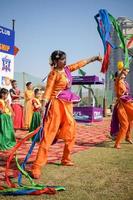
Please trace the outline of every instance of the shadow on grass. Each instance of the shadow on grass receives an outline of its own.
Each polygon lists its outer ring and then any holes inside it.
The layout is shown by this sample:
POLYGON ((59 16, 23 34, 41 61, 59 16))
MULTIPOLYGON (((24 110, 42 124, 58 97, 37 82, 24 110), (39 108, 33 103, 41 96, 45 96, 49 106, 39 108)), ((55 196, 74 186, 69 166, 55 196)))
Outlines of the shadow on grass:
POLYGON ((52 165, 61 166, 63 165, 59 162, 58 162, 54 161, 56 162, 52 161, 54 162, 48 162, 48 164, 52 165))
POLYGON ((79 146, 91 147, 95 146, 96 143, 94 142, 85 142, 79 141, 75 143, 78 147, 79 146))
POLYGON ((108 140, 106 141, 97 142, 93 141, 91 142, 87 142, 77 141, 76 144, 78 146, 91 147, 110 147, 110 144, 112 144, 113 140, 108 140))
POLYGON ((105 141, 97 144, 94 146, 98 147, 111 148, 113 148, 111 146, 113 141, 111 140, 107 141, 105 141))

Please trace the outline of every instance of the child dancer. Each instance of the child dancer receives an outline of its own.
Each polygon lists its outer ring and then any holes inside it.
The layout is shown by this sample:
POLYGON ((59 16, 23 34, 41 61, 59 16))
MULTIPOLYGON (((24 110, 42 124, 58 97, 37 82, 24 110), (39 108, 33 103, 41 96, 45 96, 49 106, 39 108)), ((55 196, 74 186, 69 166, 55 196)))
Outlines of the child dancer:
POLYGON ((41 93, 39 89, 37 87, 34 91, 34 98, 32 99, 33 113, 33 114, 30 126, 29 132, 32 132, 33 131, 40 126, 41 122, 41 111, 40 113, 41 109, 41 105, 40 100, 41 93))
POLYGON ((12 110, 7 100, 8 96, 8 90, 4 88, 0 89, 0 150, 6 150, 12 148, 16 143, 14 132, 13 125, 11 117, 12 110))
POLYGON ((32 102, 31 102, 33 97, 34 97, 32 82, 27 82, 26 85, 26 89, 24 95, 25 100, 24 111, 24 127, 27 129, 29 129, 32 117, 33 112, 32 109, 32 102))
POLYGON ((17 87, 17 82, 16 80, 12 80, 11 82, 12 86, 12 89, 10 89, 10 93, 12 101, 11 106, 13 110, 14 114, 13 122, 14 126, 14 129, 22 129, 24 127, 23 120, 23 107, 20 103, 21 95, 20 96, 20 91, 17 87))

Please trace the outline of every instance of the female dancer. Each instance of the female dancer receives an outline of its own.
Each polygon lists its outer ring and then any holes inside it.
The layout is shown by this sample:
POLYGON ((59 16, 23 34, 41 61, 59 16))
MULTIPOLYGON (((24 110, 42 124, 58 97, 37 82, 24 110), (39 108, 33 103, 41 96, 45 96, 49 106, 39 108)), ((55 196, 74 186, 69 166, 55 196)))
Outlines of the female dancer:
POLYGON ((92 62, 97 61, 102 61, 102 58, 99 56, 97 56, 80 61, 75 64, 69 65, 66 66, 66 54, 62 51, 54 51, 51 55, 50 60, 51 58, 50 64, 53 68, 49 74, 45 91, 44 96, 44 103, 43 108, 49 103, 49 108, 45 122, 44 131, 44 138, 41 143, 38 151, 36 160, 33 165, 31 174, 33 178, 39 178, 41 171, 41 167, 46 164, 47 160, 48 149, 56 137, 56 139, 60 138, 64 140, 65 144, 62 158, 61 163, 66 166, 70 166, 74 165, 70 157, 70 153, 75 143, 76 135, 76 125, 75 121, 73 117, 73 102, 79 102, 80 98, 73 93, 72 93, 70 89, 72 84, 72 79, 71 72, 72 72, 92 62))
POLYGON ((125 138, 125 140, 131 144, 133 143, 131 139, 130 129, 130 125, 133 120, 133 100, 130 95, 129 92, 129 86, 125 79, 128 74, 129 70, 127 69, 123 69, 120 73, 116 79, 115 83, 115 87, 116 95, 117 99, 115 109, 117 109, 117 120, 119 124, 119 129, 116 138, 115 145, 114 147, 118 149, 121 148, 120 146, 121 140, 125 138))

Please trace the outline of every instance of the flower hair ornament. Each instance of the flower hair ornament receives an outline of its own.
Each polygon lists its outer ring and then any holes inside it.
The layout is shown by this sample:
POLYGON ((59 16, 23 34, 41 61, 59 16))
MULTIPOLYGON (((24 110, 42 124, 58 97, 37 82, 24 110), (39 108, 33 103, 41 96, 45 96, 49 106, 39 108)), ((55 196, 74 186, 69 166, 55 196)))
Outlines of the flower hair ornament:
POLYGON ((60 58, 59 54, 59 50, 58 49, 57 54, 55 57, 58 59, 60 58))
POLYGON ((119 73, 124 69, 124 65, 123 60, 122 62, 121 60, 117 62, 117 68, 119 72, 119 73))

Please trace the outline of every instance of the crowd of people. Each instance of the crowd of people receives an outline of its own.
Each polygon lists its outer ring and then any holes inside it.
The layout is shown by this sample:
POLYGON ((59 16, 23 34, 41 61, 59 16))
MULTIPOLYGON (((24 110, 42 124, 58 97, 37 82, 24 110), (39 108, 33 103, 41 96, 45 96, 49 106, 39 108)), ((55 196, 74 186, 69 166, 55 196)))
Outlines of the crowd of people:
POLYGON ((26 89, 23 94, 22 94, 17 86, 17 81, 15 80, 11 80, 11 84, 12 88, 9 90, 2 88, 0 90, 0 150, 6 150, 11 148, 16 144, 15 135, 15 131, 19 129, 27 130, 32 131, 39 127, 41 122, 41 101, 42 93, 40 89, 38 88, 33 89, 33 87, 32 82, 27 82, 26 85, 26 89), (24 104, 22 103, 23 101, 24 99, 24 104), (11 99, 11 103, 10 101, 9 99, 11 99))

